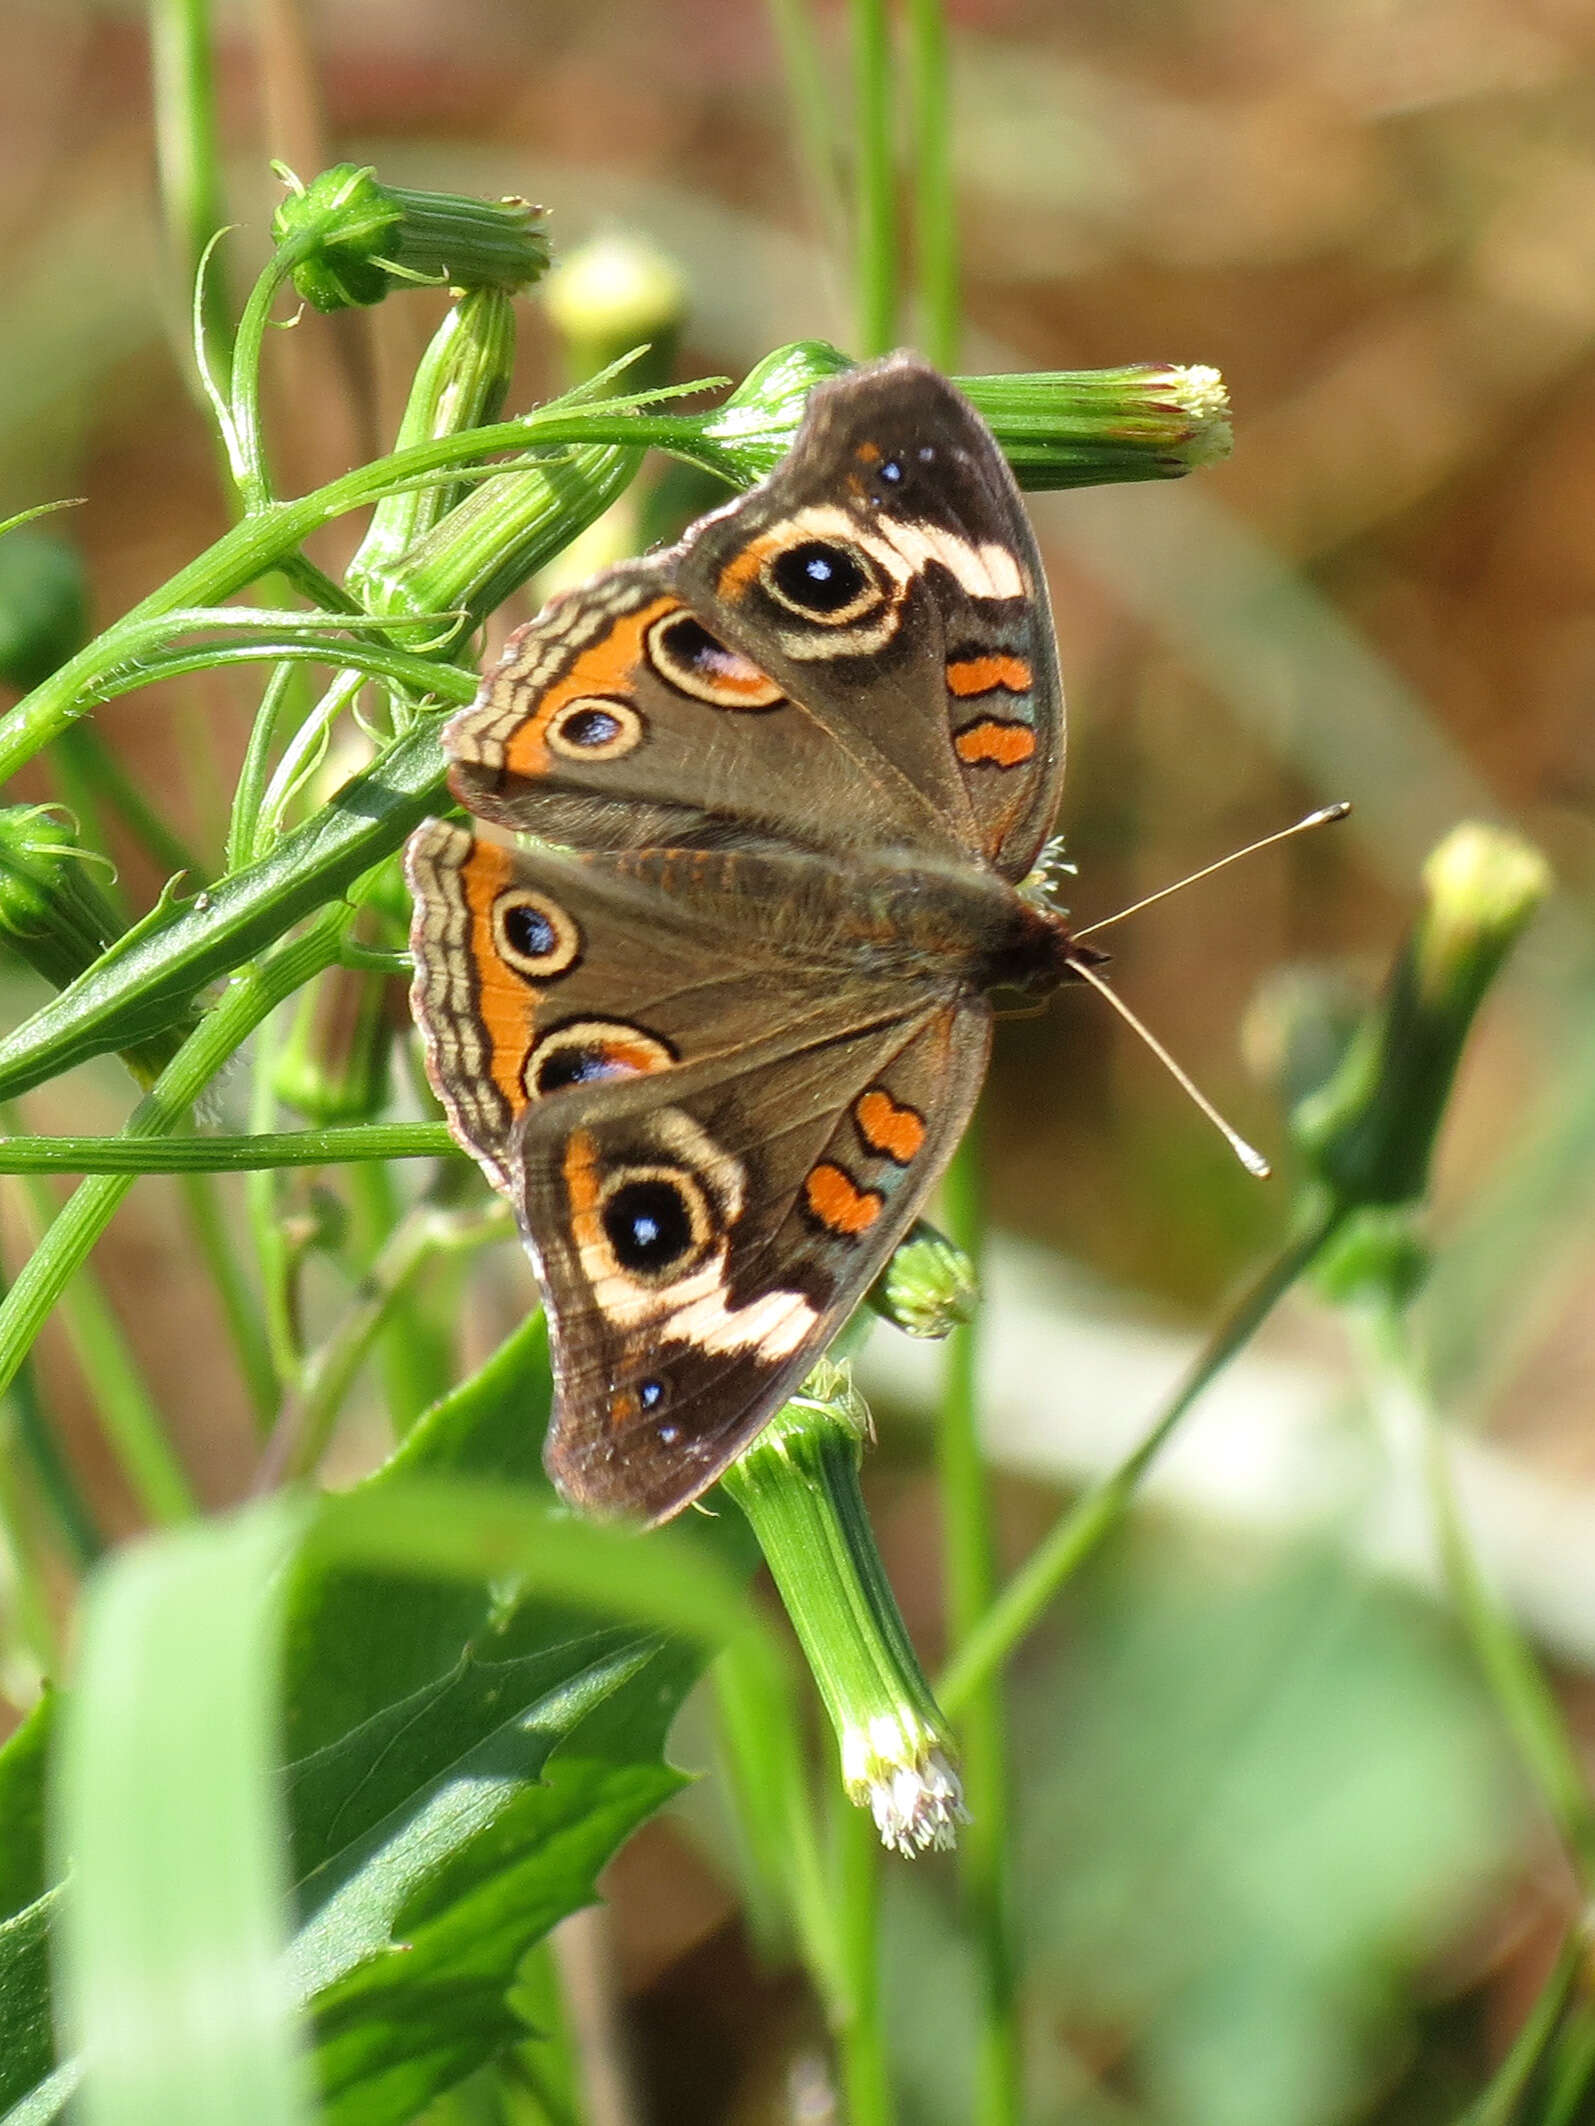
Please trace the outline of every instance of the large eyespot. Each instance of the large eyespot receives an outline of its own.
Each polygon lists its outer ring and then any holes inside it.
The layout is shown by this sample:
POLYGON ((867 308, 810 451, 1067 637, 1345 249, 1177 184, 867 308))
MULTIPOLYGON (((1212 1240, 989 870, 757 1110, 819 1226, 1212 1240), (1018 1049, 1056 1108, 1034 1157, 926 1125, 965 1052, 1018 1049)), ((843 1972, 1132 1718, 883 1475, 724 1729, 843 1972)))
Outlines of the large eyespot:
POLYGON ((516 971, 531 980, 545 981, 568 972, 581 958, 581 937, 575 921, 551 897, 527 888, 513 888, 498 895, 493 903, 492 918, 495 943, 504 961, 516 971))
POLYGON ((523 1071, 523 1088, 530 1099, 540 1098, 571 1085, 581 1085, 663 1069, 676 1061, 676 1053, 667 1042, 628 1022, 590 1019, 571 1021, 546 1033, 531 1052, 523 1071))
POLYGON ((693 613, 681 608, 664 616, 649 629, 645 643, 652 666, 666 682, 679 691, 717 707, 740 710, 766 709, 779 705, 785 698, 780 687, 752 662, 714 636, 693 613))
POLYGON ((885 595, 863 555, 856 547, 832 539, 808 538, 787 546, 766 560, 760 573, 763 584, 775 601, 794 614, 832 626, 847 625, 876 610, 885 595))
POLYGON ((637 748, 646 733, 643 718, 631 704, 617 698, 581 695, 562 705, 551 718, 544 734, 549 750, 568 760, 601 761, 622 757, 637 748))
POLYGON ((659 1166, 621 1168, 604 1186, 598 1215, 613 1264, 624 1277, 645 1284, 673 1283, 700 1259, 714 1235, 714 1222, 705 1193, 687 1169, 659 1166))

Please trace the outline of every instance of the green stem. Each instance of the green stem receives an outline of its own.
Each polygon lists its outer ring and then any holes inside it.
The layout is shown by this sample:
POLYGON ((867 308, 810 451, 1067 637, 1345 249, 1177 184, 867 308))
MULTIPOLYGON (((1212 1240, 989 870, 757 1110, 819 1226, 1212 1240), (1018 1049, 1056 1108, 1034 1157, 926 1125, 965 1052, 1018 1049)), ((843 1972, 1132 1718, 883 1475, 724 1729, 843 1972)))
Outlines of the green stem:
MULTIPOLYGON (((729 1781, 754 1872, 753 1918, 758 1922, 760 1888, 773 1887, 783 1900, 804 1963, 834 2030, 840 2031, 847 2020, 847 1993, 836 1914, 815 1830, 816 1814, 793 1694, 778 1670, 749 1659, 742 1639, 725 1647, 712 1672, 720 1738, 727 1762, 729 1781)), ((765 1924, 761 1945, 776 1954, 775 1929, 765 1924)))
POLYGON ((951 159, 952 111, 947 27, 943 0, 907 0, 908 66, 913 149, 915 240, 925 352, 945 372, 956 367, 960 317, 957 228, 951 159))
MULTIPOLYGON (((125 1482, 150 1524, 171 1526, 196 1518, 200 1507, 184 1470, 167 1437, 136 1358, 92 1269, 84 1262, 60 1294, 60 1312, 74 1359, 88 1388, 97 1420, 125 1482)), ((41 1177, 26 1182, 34 1227, 41 1232, 49 1229, 55 1206, 41 1177)))
MULTIPOLYGON (((982 1991, 975 2116, 985 2126, 1016 2126, 1022 2107, 1020 2040, 1012 1905, 1009 1760, 1001 1676, 994 1668, 966 1691, 960 1715, 961 1768, 970 1820, 958 1844, 960 1884, 978 1961, 982 1991)), ((937 1438, 948 1634, 955 1661, 991 1609, 996 1586, 991 1490, 978 1436, 977 1329, 971 1325, 954 1331, 947 1341, 946 1370, 937 1438)), ((949 1238, 970 1258, 978 1281, 985 1237, 978 1122, 972 1125, 948 1173, 943 1196, 949 1238)))
MULTIPOLYGON (((451 1384, 453 1364, 451 1341, 438 1332, 448 1313, 448 1287, 438 1280, 428 1288, 429 1305, 389 1306, 376 1334, 377 1359, 395 1438, 403 1438, 424 1409, 444 1395, 451 1384)), ((404 1214, 388 1163, 357 1162, 349 1173, 348 1186, 355 1215, 356 1247, 363 1277, 379 1259, 384 1241, 400 1227, 404 1214)))
POLYGON ((281 719, 292 689, 300 682, 295 666, 284 663, 272 672, 263 690, 234 793, 226 845, 226 869, 230 874, 252 862, 260 853, 257 830, 264 793, 270 777, 272 756, 281 719))
MULTIPOLYGON (((278 948, 258 967, 238 981, 187 1039, 129 1119, 124 1135, 133 1141, 169 1136, 185 1123, 198 1096, 272 1008, 335 957, 349 910, 338 902, 325 910, 302 936, 278 948)), ((102 1233, 135 1176, 109 1173, 85 1181, 55 1218, 0 1304, 0 1391, 10 1388, 48 1315, 102 1233)))
POLYGON ((1486 2089, 1467 2109, 1457 2126, 1514 2126, 1524 2096, 1548 2054, 1576 1986, 1588 1947, 1581 1932, 1576 1930, 1567 1938, 1525 2021, 1486 2089))
POLYGON ((260 1304, 235 1251, 230 1222, 225 1214, 214 1181, 206 1174, 187 1172, 180 1184, 198 1250, 209 1269, 243 1382, 257 1422, 264 1423, 277 1406, 278 1384, 260 1304))
MULTIPOLYGON (((247 1221, 252 1240, 256 1268, 263 1294, 264 1328, 275 1388, 267 1418, 277 1418, 282 1395, 300 1385, 302 1366, 295 1288, 296 1263, 283 1228, 275 1171, 252 1167, 244 1190, 247 1221)), ((269 1129, 278 1114, 274 1086, 280 1031, 273 1023, 263 1023, 253 1046, 250 1118, 253 1132, 264 1138, 277 1134, 269 1129)))
MULTIPOLYGON (((210 0, 152 0, 150 15, 153 117, 164 215, 183 289, 192 288, 208 243, 225 221, 216 122, 210 0)), ((225 278, 213 254, 206 273, 201 300, 205 355, 213 372, 225 376, 230 342, 230 309, 225 278)))
POLYGON ((769 10, 779 50, 801 160, 817 205, 820 228, 828 249, 838 258, 842 255, 847 224, 838 171, 838 145, 834 120, 835 102, 831 72, 817 36, 814 12, 807 0, 770 0, 769 10))
POLYGON ((937 1699, 953 1716, 1013 1652, 1063 1584, 1122 1519, 1146 1470, 1198 1397, 1249 1340, 1273 1308, 1346 1222, 1346 1210, 1335 1205, 1315 1215, 1239 1299, 1160 1416, 1126 1459, 1068 1510, 1006 1585, 951 1661, 936 1687, 937 1699))
POLYGON ((836 2031, 848 2126, 890 2126, 895 2114, 889 2074, 881 1992, 880 1949, 880 1878, 882 1850, 869 1814, 845 1801, 837 1779, 833 1807, 835 1899, 845 1997, 842 2021, 836 2031))
POLYGON ((76 1174, 207 1173, 411 1158, 451 1158, 463 1156, 441 1122, 385 1125, 369 1124, 225 1136, 194 1135, 166 1140, 120 1137, 0 1136, 0 1173, 57 1172, 76 1174))
POLYGON ((898 305, 898 285, 893 162, 891 56, 887 0, 851 0, 855 147, 854 189, 855 333, 859 355, 865 358, 884 353, 896 343, 898 305))
POLYGON ((108 1545, 59 1447, 54 1427, 39 1392, 37 1373, 30 1357, 19 1366, 4 1396, 10 1423, 32 1466, 38 1485, 49 1505, 71 1561, 79 1572, 86 1572, 104 1553, 108 1545))
POLYGON ((257 1489, 312 1474, 321 1459, 348 1394, 381 1329, 429 1262, 439 1253, 474 1248, 506 1236, 511 1229, 503 1205, 462 1218, 425 1203, 415 1206, 396 1226, 361 1282, 359 1291, 324 1344, 306 1362, 300 1394, 286 1407, 264 1454, 257 1489))
POLYGON ((1454 1605, 1505 1725, 1555 1825, 1577 1875, 1586 1905, 1595 1897, 1595 1807, 1584 1768, 1550 1685, 1511 1614, 1484 1579, 1463 1526, 1452 1481, 1444 1427, 1423 1384, 1408 1317, 1390 1300, 1363 1322, 1388 1447, 1398 1456, 1408 1447, 1420 1455, 1445 1578, 1454 1605))

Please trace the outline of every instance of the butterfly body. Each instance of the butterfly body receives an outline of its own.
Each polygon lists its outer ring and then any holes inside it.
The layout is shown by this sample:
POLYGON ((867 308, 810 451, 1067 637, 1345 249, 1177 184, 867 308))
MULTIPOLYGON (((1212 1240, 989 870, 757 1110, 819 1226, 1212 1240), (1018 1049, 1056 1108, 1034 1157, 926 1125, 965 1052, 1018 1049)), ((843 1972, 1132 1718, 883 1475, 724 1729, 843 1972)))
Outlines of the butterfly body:
POLYGON ((540 839, 515 848, 433 821, 411 839, 416 1011, 450 1125, 515 1207, 548 1301, 557 1383, 548 1465, 565 1494, 590 1509, 660 1520, 700 1493, 801 1381, 919 1211, 965 1127, 986 1068, 994 988, 1052 989, 1078 957, 1063 919, 1021 889, 1050 823, 1063 761, 1062 711, 1044 581, 1012 479, 985 426, 949 384, 913 357, 890 357, 815 390, 792 454, 761 487, 693 527, 679 547, 615 568, 555 602, 518 634, 446 737, 456 795, 477 816, 540 839))

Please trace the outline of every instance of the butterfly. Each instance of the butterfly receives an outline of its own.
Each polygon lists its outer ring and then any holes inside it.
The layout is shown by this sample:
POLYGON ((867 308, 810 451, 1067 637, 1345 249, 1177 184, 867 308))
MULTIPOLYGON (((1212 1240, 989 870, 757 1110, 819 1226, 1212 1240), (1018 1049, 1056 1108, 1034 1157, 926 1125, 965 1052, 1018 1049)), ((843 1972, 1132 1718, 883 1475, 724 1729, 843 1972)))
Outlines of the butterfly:
POLYGON ((514 1208, 546 1299, 556 1384, 545 1462, 561 1494, 584 1510, 657 1523, 701 1495, 803 1380, 921 1210, 966 1128, 987 1068, 995 989, 1049 990, 1094 958, 1040 894, 1023 889, 1050 829, 1064 769, 1064 711, 1045 578, 1015 481, 988 428, 960 392, 916 356, 897 353, 816 386, 789 454, 758 487, 692 525, 678 545, 613 567, 554 599, 518 633, 444 736, 453 793, 469 813, 536 841, 511 844, 431 819, 409 841, 415 1013, 451 1131, 514 1208))

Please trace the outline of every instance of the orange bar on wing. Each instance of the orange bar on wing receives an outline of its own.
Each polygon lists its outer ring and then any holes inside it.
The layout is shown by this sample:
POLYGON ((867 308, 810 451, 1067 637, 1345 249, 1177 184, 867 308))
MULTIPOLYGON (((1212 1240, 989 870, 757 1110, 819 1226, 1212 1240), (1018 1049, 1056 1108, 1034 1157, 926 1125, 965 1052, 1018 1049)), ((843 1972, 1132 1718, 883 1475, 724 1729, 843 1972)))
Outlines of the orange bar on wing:
POLYGON ((1020 722, 987 719, 960 730, 955 736, 954 749, 959 759, 968 765, 991 764, 1004 768, 1019 765, 1031 759, 1036 751, 1036 733, 1030 726, 1020 722))
POLYGON ((862 1094, 854 1105, 854 1118, 863 1141, 870 1151, 889 1157, 898 1165, 908 1165, 921 1149, 926 1133, 923 1118, 910 1106, 897 1104, 883 1088, 876 1086, 862 1094))
POLYGON ((948 688, 960 698, 973 697, 1000 690, 1016 693, 1029 692, 1033 679, 1031 668, 1025 660, 1014 655, 992 654, 950 661, 946 667, 948 688))
POLYGON ((848 1237, 856 1236, 869 1228, 880 1214, 884 1199, 878 1191, 859 1188, 842 1167, 829 1162, 821 1162, 814 1167, 805 1179, 804 1188, 807 1208, 819 1223, 835 1234, 848 1237))

